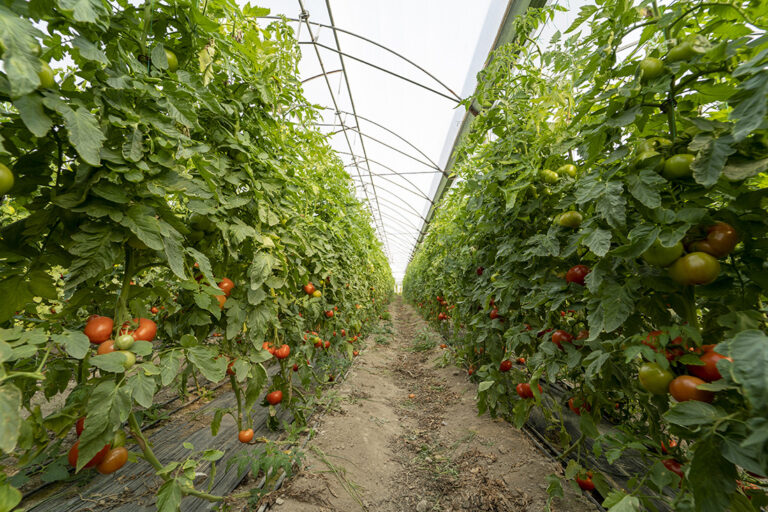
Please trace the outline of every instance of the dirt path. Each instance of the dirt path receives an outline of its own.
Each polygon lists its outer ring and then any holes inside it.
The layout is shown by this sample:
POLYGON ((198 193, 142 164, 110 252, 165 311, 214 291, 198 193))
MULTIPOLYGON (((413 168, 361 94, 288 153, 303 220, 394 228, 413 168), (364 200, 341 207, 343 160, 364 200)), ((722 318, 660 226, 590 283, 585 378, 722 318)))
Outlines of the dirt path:
MULTIPOLYGON (((547 476, 562 469, 542 455, 522 433, 507 423, 477 416, 474 399, 476 386, 454 367, 443 367, 440 348, 426 348, 436 345, 437 337, 408 305, 397 298, 390 307, 394 332, 388 338, 368 339, 369 348, 361 354, 344 382, 331 393, 337 393, 335 408, 323 417, 316 436, 308 443, 303 469, 270 498, 274 503, 270 510, 281 512, 349 512, 358 510, 375 512, 428 511, 545 511, 547 476)), ((590 511, 595 509, 581 493, 568 489, 564 498, 553 500, 553 511, 590 511)))

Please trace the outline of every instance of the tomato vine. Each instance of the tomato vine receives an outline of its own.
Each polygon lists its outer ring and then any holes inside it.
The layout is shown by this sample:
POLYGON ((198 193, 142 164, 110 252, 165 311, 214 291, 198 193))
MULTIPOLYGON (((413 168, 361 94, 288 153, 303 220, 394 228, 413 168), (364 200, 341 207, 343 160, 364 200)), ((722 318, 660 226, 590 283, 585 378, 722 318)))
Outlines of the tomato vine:
MULTIPOLYGON (((552 16, 554 9, 536 10, 516 21, 517 41, 498 50, 482 74, 474 99, 484 106, 456 154, 459 179, 444 201, 405 275, 404 295, 452 338, 455 357, 478 383, 479 412, 507 416, 520 427, 535 409, 546 417, 570 460, 565 477, 584 488, 598 488, 609 510, 656 510, 660 505, 678 511, 758 510, 766 504, 768 393, 768 322, 766 318, 768 203, 768 5, 764 2, 670 2, 610 0, 583 7, 568 31, 556 33, 548 50, 532 44, 527 34, 552 16), (642 458, 647 469, 615 489, 593 464, 597 459, 611 463, 629 453, 642 458), (572 411, 582 431, 575 441, 564 425, 572 411), (540 398, 531 399, 538 381, 547 383, 540 398), (595 425, 606 419, 616 427, 598 430, 595 425), (517 357, 525 363, 513 369, 508 360, 517 357), (593 471, 589 485, 583 483, 587 470, 593 471), (567 396, 553 399, 564 385, 567 396)), ((549 489, 556 496, 561 484, 554 478, 549 489)))
MULTIPOLYGON (((73 463, 78 472, 96 456, 103 458, 98 471, 112 474, 129 459, 122 446, 127 430, 145 458, 165 480, 157 495, 160 510, 177 510, 183 495, 222 500, 194 488, 194 468, 222 457, 213 450, 198 452, 187 461, 160 461, 141 432, 144 412, 156 406, 155 393, 169 387, 185 394, 191 381, 204 394, 204 379, 217 384, 229 375, 237 406, 216 411, 211 428, 216 435, 224 415, 233 414, 241 431, 250 428, 256 406, 269 407, 271 426, 276 427, 275 407, 290 407, 300 424, 312 402, 302 390, 323 385, 353 358, 353 344, 333 333, 344 328, 356 340, 378 319, 393 287, 390 270, 367 213, 356 197, 348 175, 321 133, 311 127, 319 114, 304 98, 298 76, 299 46, 285 22, 258 23, 267 10, 223 1, 84 2, 36 1, 0 5, 0 104, 0 295, 0 465, 0 509, 13 510, 30 481, 68 478, 64 443, 81 417, 73 463), (91 314, 107 317, 106 340, 83 333, 91 314), (39 405, 57 396, 65 398, 55 411, 42 413, 39 405), (306 339, 310 331, 326 341, 320 351, 306 339), (317 287, 317 297, 301 291, 309 281, 317 287), (280 346, 277 359, 263 344, 280 346), (268 367, 279 363, 280 371, 269 377, 268 367)), ((252 464, 268 471, 271 457, 252 464)))

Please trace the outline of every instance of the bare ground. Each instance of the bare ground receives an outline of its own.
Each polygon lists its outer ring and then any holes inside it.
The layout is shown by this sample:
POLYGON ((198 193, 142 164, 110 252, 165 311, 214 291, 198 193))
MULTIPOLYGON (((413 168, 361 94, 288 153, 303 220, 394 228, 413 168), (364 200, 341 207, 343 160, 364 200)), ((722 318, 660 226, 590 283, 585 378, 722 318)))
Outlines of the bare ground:
MULTIPOLYGON (((430 345, 425 341, 438 338, 409 306, 398 299, 390 307, 394 332, 385 343, 368 342, 373 346, 361 354, 344 382, 335 389, 340 399, 338 405, 323 417, 316 435, 307 445, 304 463, 300 471, 279 490, 266 497, 273 510, 280 512, 344 512, 357 510, 383 512, 418 511, 540 511, 546 508, 546 476, 553 473, 562 474, 562 468, 539 452, 524 434, 507 423, 477 416, 474 397, 477 388, 453 367, 443 367, 441 349, 415 350, 430 345)), ((575 490, 566 489, 564 498, 551 502, 551 511, 576 512, 597 510, 592 503, 575 490)))

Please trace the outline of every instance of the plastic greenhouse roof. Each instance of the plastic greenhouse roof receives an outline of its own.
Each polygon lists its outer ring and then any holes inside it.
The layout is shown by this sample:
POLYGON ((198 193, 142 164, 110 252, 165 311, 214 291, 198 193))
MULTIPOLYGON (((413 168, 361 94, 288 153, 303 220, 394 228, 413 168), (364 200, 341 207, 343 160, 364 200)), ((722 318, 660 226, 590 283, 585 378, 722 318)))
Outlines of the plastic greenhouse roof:
MULTIPOLYGON (((289 19, 301 45, 300 78, 304 81, 305 95, 313 103, 324 108, 318 127, 330 135, 330 142, 343 161, 355 185, 358 197, 369 205, 375 227, 391 266, 396 282, 401 282, 441 181, 466 112, 457 102, 474 92, 477 74, 483 67, 508 12, 530 2, 515 0, 447 0, 435 1, 393 0, 382 2, 351 0, 257 0, 258 6, 270 8, 272 16, 284 16, 289 19)), ((560 0, 559 4, 568 9, 537 34, 545 45, 556 29, 564 30, 586 0, 560 0)))
POLYGON ((474 89, 476 73, 482 68, 508 5, 508 0, 449 0, 433 1, 391 0, 384 2, 352 0, 260 0, 255 3, 271 10, 271 15, 281 15, 297 20, 308 14, 307 22, 290 22, 301 44, 300 76, 305 82, 305 95, 314 104, 329 108, 322 113, 321 131, 334 134, 329 139, 350 173, 359 198, 370 205, 375 226, 397 281, 401 280, 448 158, 465 108, 456 108, 458 99, 471 95, 474 89), (434 76, 439 82, 413 65, 380 47, 340 30, 352 32, 399 53, 434 76), (334 33, 330 26, 340 29, 334 33))

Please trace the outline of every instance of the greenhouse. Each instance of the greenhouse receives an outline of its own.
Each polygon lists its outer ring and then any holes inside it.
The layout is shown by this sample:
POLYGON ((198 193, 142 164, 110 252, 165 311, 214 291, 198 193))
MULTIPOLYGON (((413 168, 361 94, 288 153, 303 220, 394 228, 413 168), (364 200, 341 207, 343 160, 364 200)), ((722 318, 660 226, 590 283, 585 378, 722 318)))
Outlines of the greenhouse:
POLYGON ((324 0, 31 0, 0 5, 0 512, 151 511, 411 512, 462 511, 761 512, 768 506, 768 0, 444 0, 440 2, 324 0))

